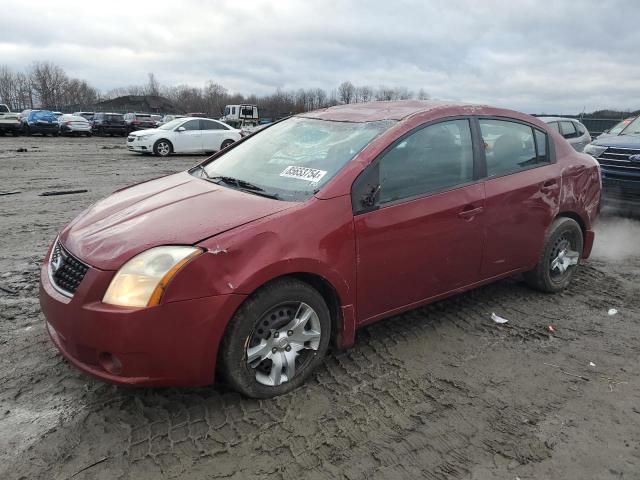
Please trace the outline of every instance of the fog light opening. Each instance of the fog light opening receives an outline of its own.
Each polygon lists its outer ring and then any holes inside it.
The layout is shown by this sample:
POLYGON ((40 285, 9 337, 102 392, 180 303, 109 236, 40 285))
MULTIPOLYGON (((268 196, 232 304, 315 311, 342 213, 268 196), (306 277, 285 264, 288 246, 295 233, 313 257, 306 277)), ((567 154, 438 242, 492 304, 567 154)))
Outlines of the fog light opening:
POLYGON ((114 355, 108 352, 101 352, 99 355, 98 360, 101 367, 108 372, 112 374, 118 375, 122 373, 122 364, 120 360, 114 355))

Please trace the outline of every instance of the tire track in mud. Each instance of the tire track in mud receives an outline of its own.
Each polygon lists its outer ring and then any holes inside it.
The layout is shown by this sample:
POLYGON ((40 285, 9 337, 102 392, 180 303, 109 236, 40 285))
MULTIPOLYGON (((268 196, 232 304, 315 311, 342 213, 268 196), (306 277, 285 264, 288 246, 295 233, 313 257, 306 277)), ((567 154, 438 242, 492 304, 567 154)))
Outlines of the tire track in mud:
MULTIPOLYGON (((435 369, 399 359, 398 351, 420 351, 420 345, 429 339, 438 341, 465 340, 464 355, 448 359, 458 369, 477 356, 498 346, 516 349, 525 344, 550 346, 549 334, 543 328, 558 306, 546 295, 534 293, 517 282, 502 282, 371 325, 360 331, 355 349, 331 355, 307 385, 282 398, 259 401, 245 399, 223 389, 180 390, 135 390, 115 389, 110 398, 104 387, 87 396, 86 402, 96 402, 97 408, 87 408, 83 422, 62 427, 54 435, 68 435, 79 440, 67 443, 64 454, 93 459, 108 452, 108 459, 99 467, 127 478, 144 478, 159 474, 177 477, 188 471, 195 478, 225 478, 235 474, 263 478, 334 478, 340 475, 351 479, 403 477, 440 479, 466 477, 478 459, 495 456, 521 464, 542 461, 550 455, 548 449, 535 437, 535 426, 543 415, 541 407, 513 406, 485 392, 494 386, 491 379, 449 375, 446 367, 435 369), (86 437, 94 437, 96 429, 108 430, 118 424, 117 434, 105 445, 84 446, 86 437), (514 320, 498 327, 487 318, 496 309, 514 320), (100 409, 100 396, 106 394, 107 407, 100 409)), ((574 291, 599 284, 606 276, 587 267, 574 286, 556 302, 576 304, 574 291)), ((576 303, 601 301, 617 288, 613 281, 604 290, 576 303)), ((69 472, 79 465, 72 461, 65 466, 60 457, 50 459, 50 464, 61 464, 60 472, 69 472)), ((549 404, 556 409, 567 400, 559 395, 549 404)), ((47 437, 35 449, 47 450, 47 437)), ((69 372, 70 381, 87 379, 69 372)), ((55 369, 66 370, 61 361, 55 369)))

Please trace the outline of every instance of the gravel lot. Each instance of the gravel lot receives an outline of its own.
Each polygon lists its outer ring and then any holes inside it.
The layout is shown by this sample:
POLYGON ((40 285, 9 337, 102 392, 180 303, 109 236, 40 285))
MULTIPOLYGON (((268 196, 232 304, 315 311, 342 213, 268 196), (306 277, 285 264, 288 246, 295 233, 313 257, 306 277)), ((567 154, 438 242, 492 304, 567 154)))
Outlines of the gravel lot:
POLYGON ((0 479, 228 478, 291 479, 495 478, 640 479, 640 221, 605 216, 600 220, 594 257, 583 266, 571 288, 554 297, 529 290, 517 279, 505 281, 378 323, 359 332, 355 348, 346 352, 333 352, 307 385, 288 395, 269 401, 247 400, 219 386, 200 389, 124 389, 105 384, 76 371, 59 354, 47 337, 38 302, 39 263, 58 230, 88 205, 120 187, 190 167, 202 157, 182 156, 164 160, 127 153, 123 138, 0 138, 1 191, 21 190, 18 194, 0 197, 1 230, 0 267, 0 479), (42 192, 60 189, 89 189, 88 193, 50 197, 38 196, 42 192), (511 320, 503 326, 490 321, 492 311, 511 320), (608 308, 617 308, 619 313, 609 317, 608 308), (550 323, 558 329, 553 335, 547 330, 550 323))

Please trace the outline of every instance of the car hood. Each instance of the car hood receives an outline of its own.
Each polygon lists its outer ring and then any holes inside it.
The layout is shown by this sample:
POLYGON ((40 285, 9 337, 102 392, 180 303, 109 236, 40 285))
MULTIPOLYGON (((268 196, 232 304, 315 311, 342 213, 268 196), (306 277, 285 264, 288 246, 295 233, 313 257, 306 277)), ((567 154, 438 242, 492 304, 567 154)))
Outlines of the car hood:
POLYGON ((636 134, 628 135, 623 134, 621 135, 612 135, 600 138, 598 138, 591 143, 594 145, 636 149, 640 149, 640 134, 636 134))
POLYGON ((151 129, 138 130, 130 133, 131 136, 140 136, 145 135, 154 134, 159 132, 159 129, 155 128, 151 129))
POLYGON ((195 244, 205 239, 250 222, 292 207, 295 203, 274 200, 235 190, 197 178, 185 172, 142 183, 119 191, 93 205, 69 224, 60 234, 60 240, 71 253, 87 264, 103 270, 117 270, 130 258, 152 247, 162 245, 195 244))

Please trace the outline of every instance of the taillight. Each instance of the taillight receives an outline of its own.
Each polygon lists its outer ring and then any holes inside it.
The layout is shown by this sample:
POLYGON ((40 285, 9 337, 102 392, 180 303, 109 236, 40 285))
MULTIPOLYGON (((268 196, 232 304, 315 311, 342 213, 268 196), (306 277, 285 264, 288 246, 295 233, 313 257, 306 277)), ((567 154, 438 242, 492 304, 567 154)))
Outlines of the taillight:
POLYGON ((65 123, 64 121, 65 125, 69 125, 73 122, 69 121, 65 121, 65 123))

